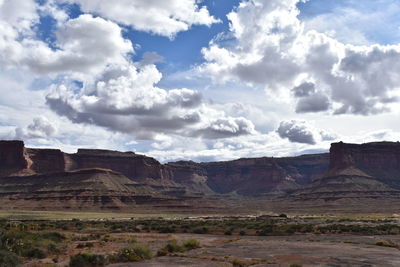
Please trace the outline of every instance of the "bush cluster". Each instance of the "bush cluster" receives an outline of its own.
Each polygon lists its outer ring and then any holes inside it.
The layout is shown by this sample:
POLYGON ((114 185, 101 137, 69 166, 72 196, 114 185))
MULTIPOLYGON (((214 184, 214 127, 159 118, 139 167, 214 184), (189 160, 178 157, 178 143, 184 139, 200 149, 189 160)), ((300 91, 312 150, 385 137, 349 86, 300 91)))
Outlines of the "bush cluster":
POLYGON ((25 231, 16 230, 0 233, 0 249, 3 253, 7 252, 7 259, 22 257, 43 259, 50 253, 57 253, 58 251, 57 244, 63 241, 66 237, 61 234, 56 232, 48 232, 34 233, 25 231))
POLYGON ((380 240, 382 241, 378 241, 374 244, 378 246, 389 247, 396 248, 400 249, 400 245, 396 243, 391 240, 380 240))
POLYGON ((194 239, 190 239, 180 244, 179 245, 178 241, 175 239, 168 241, 167 245, 160 249, 157 254, 159 256, 165 256, 171 253, 178 253, 178 252, 182 253, 190 250, 195 249, 200 247, 200 243, 198 240, 194 239))
POLYGON ((113 262, 129 262, 140 261, 148 259, 151 259, 153 256, 151 250, 147 247, 143 245, 137 244, 129 248, 125 248, 120 250, 117 254, 110 256, 110 261, 113 262))
POLYGON ((86 253, 80 253, 70 257, 70 262, 69 266, 72 267, 86 267, 103 266, 107 264, 109 262, 106 256, 102 255, 86 253))
POLYGON ((21 259, 15 254, 5 250, 0 250, 0 267, 12 267, 17 266, 21 263, 21 259))

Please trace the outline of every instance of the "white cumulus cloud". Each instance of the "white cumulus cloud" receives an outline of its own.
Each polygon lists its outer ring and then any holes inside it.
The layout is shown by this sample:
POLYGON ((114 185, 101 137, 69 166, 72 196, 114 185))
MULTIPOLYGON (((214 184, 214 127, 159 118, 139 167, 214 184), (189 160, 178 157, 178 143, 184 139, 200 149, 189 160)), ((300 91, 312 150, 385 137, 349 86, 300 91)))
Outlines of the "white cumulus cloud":
POLYGON ((63 0, 71 3, 75 3, 79 4, 84 12, 93 13, 112 20, 118 23, 130 26, 135 29, 173 38, 179 32, 188 30, 193 25, 204 25, 208 26, 219 21, 209 14, 206 6, 199 6, 200 1, 192 0, 164 0, 160 1, 156 0, 115 0, 111 1, 107 0, 63 0))
POLYGON ((91 83, 85 83, 83 88, 77 88, 72 84, 56 84, 52 86, 51 92, 47 97, 47 104, 58 114, 64 116, 77 123, 93 124, 107 128, 111 130, 130 134, 140 139, 156 139, 159 134, 169 134, 185 136, 200 136, 206 138, 222 138, 234 136, 251 134, 255 132, 253 122, 241 117, 227 117, 223 111, 218 110, 207 103, 199 92, 187 88, 166 90, 156 86, 162 76, 154 65, 147 65, 139 69, 131 65, 111 66, 105 69, 101 76, 91 83))
POLYGON ((273 0, 267 1, 256 0, 241 2, 238 8, 228 14, 231 25, 230 30, 226 35, 227 39, 222 42, 217 39, 212 41, 209 46, 202 50, 206 63, 200 66, 200 70, 212 76, 217 81, 221 82, 234 80, 265 87, 266 90, 294 90, 294 102, 298 102, 295 110, 300 113, 328 111, 334 114, 359 114, 364 115, 380 113, 390 110, 391 103, 397 102, 400 82, 400 45, 382 45, 358 46, 345 44, 325 34, 312 30, 305 31, 304 25, 298 18, 299 11, 296 5, 300 0, 273 0))

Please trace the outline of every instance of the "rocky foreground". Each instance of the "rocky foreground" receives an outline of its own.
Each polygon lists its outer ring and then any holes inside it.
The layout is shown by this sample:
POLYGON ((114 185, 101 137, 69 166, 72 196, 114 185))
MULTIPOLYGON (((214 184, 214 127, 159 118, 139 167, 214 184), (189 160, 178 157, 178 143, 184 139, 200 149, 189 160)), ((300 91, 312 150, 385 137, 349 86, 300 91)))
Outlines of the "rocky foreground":
POLYGON ((39 149, 25 148, 23 141, 0 141, 0 204, 3 209, 35 209, 58 210, 62 209, 79 210, 122 210, 155 209, 175 211, 229 212, 284 210, 332 210, 351 209, 362 212, 396 212, 396 203, 400 203, 400 143, 388 142, 370 143, 361 145, 340 143, 333 143, 329 153, 283 158, 257 158, 220 162, 197 163, 190 161, 182 161, 162 164, 153 158, 131 152, 124 152, 90 149, 79 149, 77 153, 69 154, 56 149, 39 149))

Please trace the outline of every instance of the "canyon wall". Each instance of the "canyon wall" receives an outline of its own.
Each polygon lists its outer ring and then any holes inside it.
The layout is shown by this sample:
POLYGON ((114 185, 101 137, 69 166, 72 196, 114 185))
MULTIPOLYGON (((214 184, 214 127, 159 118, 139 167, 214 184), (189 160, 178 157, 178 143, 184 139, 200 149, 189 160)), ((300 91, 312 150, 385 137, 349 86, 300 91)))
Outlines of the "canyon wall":
POLYGON ((338 143, 332 143, 330 151, 330 169, 332 170, 348 168, 350 167, 358 169, 371 176, 377 180, 400 190, 400 142, 379 142, 363 144, 359 145, 355 144, 348 144, 340 142, 338 143))
POLYGON ((79 149, 77 153, 71 154, 64 153, 56 149, 40 149, 24 148, 23 142, 17 141, 5 141, 0 144, 1 155, 4 159, 3 175, 38 174, 97 168, 109 169, 122 174, 133 181, 143 184, 151 185, 155 187, 167 187, 176 193, 185 189, 194 192, 206 194, 223 194, 236 193, 244 195, 256 195, 268 193, 279 193, 292 190, 309 183, 324 172, 329 166, 329 154, 323 154, 284 158, 266 158, 240 159, 231 161, 198 163, 187 161, 182 161, 162 164, 153 158, 131 152, 123 152, 93 149, 79 149))
POLYGON ((305 155, 296 157, 280 158, 262 158, 242 159, 224 162, 220 162, 202 163, 201 165, 206 171, 208 178, 208 183, 213 190, 219 193, 229 193, 235 191, 240 194, 249 195, 290 191, 296 189, 300 186, 309 183, 328 169, 329 161, 329 154, 320 154, 318 155, 305 155))
POLYGON ((21 141, 0 141, 0 176, 7 176, 27 168, 29 164, 25 158, 24 147, 24 143, 21 141))

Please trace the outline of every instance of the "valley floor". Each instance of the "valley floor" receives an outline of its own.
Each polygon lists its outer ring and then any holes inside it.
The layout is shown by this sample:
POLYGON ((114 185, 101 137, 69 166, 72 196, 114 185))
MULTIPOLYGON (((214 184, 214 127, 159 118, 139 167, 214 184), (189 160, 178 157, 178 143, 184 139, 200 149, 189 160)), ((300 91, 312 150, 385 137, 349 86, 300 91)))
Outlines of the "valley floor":
MULTIPOLYGON (((25 212, 21 214, 22 218, 0 220, 0 266, 20 266, 35 267, 44 266, 48 267, 65 266, 77 267, 106 266, 134 266, 175 267, 202 266, 206 267, 223 266, 245 267, 250 266, 292 267, 321 266, 335 267, 348 266, 400 266, 400 221, 398 215, 306 216, 288 216, 284 214, 275 215, 245 216, 152 217, 112 218, 107 216, 102 219, 98 217, 101 213, 85 214, 96 217, 91 220, 82 219, 56 220, 22 219, 38 214, 25 212)), ((42 215, 59 217, 63 213, 49 213, 42 215)), ((19 214, 12 212, 4 215, 13 217, 19 214)), ((71 216, 79 213, 67 213, 71 216)))
MULTIPOLYGON (((179 234, 173 236, 180 239, 186 239, 197 238, 203 244, 201 248, 173 256, 157 257, 143 262, 116 264, 110 266, 152 266, 156 267, 167 266, 202 266, 206 267, 219 266, 282 266, 329 266, 333 267, 346 266, 400 266, 400 254, 397 248, 379 246, 374 245, 381 240, 391 240, 396 243, 400 242, 400 236, 369 236, 347 235, 300 235, 284 237, 259 237, 251 236, 233 237, 206 235, 179 234)), ((159 239, 165 239, 167 235, 160 235, 159 239)), ((145 234, 140 238, 148 238, 145 234)))

